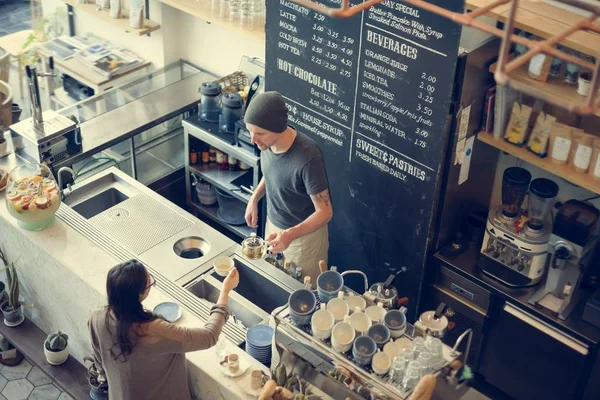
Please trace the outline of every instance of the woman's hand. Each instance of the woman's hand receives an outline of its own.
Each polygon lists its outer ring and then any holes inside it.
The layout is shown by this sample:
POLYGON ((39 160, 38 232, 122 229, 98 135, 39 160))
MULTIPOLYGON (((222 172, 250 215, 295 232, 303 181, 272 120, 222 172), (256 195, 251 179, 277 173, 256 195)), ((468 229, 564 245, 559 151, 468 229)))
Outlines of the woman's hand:
POLYGON ((237 287, 239 283, 239 274, 236 268, 234 266, 230 271, 225 279, 224 278, 223 285, 223 291, 228 292, 237 287))

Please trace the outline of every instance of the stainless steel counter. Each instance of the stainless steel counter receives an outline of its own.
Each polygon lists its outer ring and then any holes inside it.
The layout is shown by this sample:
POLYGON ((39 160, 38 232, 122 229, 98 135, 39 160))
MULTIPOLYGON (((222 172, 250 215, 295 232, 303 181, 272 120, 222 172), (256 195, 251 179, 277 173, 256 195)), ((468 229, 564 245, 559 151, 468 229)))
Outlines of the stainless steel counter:
POLYGON ((69 159, 69 164, 75 163, 136 135, 157 124, 164 122, 185 111, 195 108, 199 100, 198 87, 204 82, 214 80, 215 76, 206 72, 200 72, 157 91, 151 93, 137 100, 117 108, 81 124, 81 129, 83 140, 83 152, 69 159))

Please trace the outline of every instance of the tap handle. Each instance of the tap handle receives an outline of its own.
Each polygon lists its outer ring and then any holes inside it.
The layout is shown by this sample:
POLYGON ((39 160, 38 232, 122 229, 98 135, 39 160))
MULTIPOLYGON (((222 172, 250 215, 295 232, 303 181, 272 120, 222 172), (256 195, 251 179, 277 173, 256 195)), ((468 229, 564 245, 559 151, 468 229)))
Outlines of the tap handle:
POLYGON ((49 69, 51 73, 54 71, 54 61, 53 56, 50 56, 48 60, 49 64, 49 69))
POLYGON ((26 66, 25 67, 26 74, 29 80, 30 78, 31 80, 32 75, 32 71, 29 65, 28 65, 26 66))

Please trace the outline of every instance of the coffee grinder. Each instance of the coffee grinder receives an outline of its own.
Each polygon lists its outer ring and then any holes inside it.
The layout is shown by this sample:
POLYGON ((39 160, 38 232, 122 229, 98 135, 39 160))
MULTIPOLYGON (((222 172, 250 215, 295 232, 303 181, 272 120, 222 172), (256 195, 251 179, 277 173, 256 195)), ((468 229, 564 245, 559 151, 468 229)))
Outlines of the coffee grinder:
POLYGON ((598 239, 596 233, 597 225, 600 215, 600 211, 592 205, 578 200, 569 200, 562 205, 556 217, 548 248, 550 255, 548 275, 545 286, 539 290, 529 301, 532 304, 537 304, 557 313, 560 319, 565 320, 580 300, 581 294, 578 289, 581 278, 585 272, 598 239))
POLYGON ((484 239, 478 264, 483 273, 511 287, 525 287, 537 284, 543 277, 546 265, 548 242, 552 229, 551 210, 558 192, 558 186, 551 180, 542 178, 531 181, 531 174, 525 169, 518 167, 511 167, 504 170, 502 186, 502 205, 489 211, 484 239), (521 207, 529 189, 529 205, 527 214, 521 207))

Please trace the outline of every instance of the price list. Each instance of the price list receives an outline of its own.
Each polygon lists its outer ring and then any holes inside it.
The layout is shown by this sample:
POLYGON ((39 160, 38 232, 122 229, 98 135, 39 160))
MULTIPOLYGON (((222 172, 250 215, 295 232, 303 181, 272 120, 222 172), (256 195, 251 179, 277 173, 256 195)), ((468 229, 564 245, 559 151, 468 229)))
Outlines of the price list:
MULTIPOLYGON (((331 18, 286 0, 267 0, 266 89, 279 91, 287 99, 290 123, 317 141, 325 156, 334 208, 334 219, 330 226, 331 247, 340 259, 335 262, 348 267, 359 265, 375 270, 375 280, 386 280, 389 266, 401 263, 409 269, 403 280, 407 294, 419 287, 419 271, 424 263, 444 148, 461 27, 451 21, 395 0, 386 0, 348 19, 331 18)), ((459 12, 464 5, 464 0, 429 0, 429 2, 459 12)), ((331 7, 340 7, 340 1, 322 0, 321 4, 331 7)), ((362 0, 351 0, 351 5, 362 3, 362 0)))

